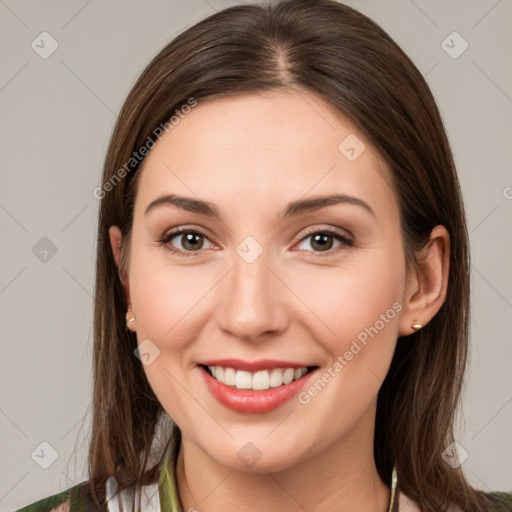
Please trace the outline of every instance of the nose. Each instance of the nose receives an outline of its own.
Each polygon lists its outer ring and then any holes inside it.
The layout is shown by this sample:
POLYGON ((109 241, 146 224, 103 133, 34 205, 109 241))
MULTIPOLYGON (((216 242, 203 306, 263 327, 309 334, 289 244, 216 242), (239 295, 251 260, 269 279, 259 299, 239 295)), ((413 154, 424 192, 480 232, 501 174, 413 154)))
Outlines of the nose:
POLYGON ((275 270, 269 268, 269 262, 264 251, 255 261, 249 263, 235 253, 233 267, 226 277, 223 292, 219 307, 219 320, 221 328, 226 332, 242 341, 251 342, 256 342, 281 333, 286 329, 289 321, 285 286, 276 276, 275 270))

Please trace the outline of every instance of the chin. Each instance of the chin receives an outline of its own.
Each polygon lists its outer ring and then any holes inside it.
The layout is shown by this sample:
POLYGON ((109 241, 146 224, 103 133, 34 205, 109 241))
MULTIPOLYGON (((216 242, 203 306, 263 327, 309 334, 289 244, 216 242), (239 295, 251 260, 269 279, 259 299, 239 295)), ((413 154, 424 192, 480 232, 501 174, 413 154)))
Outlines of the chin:
POLYGON ((238 435, 223 443, 209 442, 205 444, 210 449, 205 449, 198 443, 200 448, 204 450, 214 462, 231 470, 257 474, 273 473, 286 470, 306 460, 309 456, 303 442, 299 439, 291 439, 277 438, 273 441, 264 438, 259 429, 260 435, 252 437, 248 435, 238 435))

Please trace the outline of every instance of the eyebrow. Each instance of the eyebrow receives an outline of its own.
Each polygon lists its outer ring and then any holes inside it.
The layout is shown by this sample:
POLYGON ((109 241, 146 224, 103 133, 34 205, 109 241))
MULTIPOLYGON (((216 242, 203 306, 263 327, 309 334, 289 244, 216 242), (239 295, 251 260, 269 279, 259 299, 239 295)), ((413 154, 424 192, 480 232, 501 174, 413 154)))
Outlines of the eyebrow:
MULTIPOLYGON (((299 199, 288 204, 284 210, 282 217, 285 218, 298 215, 306 212, 313 211, 329 206, 337 204, 348 204, 361 207, 375 217, 373 209, 364 201, 353 196, 342 194, 334 194, 326 196, 318 196, 306 199, 299 199)), ((144 215, 146 215, 152 210, 162 205, 173 205, 184 210, 201 214, 221 220, 221 216, 219 210, 214 204, 205 201, 173 194, 167 194, 159 197, 150 203, 145 210, 144 215)))

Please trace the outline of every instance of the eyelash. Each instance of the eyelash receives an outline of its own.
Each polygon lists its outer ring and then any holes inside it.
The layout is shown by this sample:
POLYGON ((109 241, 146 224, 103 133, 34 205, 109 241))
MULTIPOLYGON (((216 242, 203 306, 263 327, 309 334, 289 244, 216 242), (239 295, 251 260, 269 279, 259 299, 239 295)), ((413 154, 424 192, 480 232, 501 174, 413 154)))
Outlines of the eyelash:
MULTIPOLYGON (((321 257, 331 255, 344 247, 352 247, 355 243, 341 232, 331 228, 325 230, 313 229, 307 231, 299 241, 299 243, 316 234, 322 234, 332 236, 342 243, 342 246, 324 251, 304 251, 307 252, 314 253, 315 255, 321 257)), ((211 241, 206 233, 200 230, 184 227, 179 227, 166 235, 156 243, 160 246, 167 246, 172 239, 181 234, 187 233, 201 236, 211 241)), ((200 252, 198 251, 184 251, 168 247, 169 250, 174 254, 181 256, 192 256, 194 252, 200 252)))

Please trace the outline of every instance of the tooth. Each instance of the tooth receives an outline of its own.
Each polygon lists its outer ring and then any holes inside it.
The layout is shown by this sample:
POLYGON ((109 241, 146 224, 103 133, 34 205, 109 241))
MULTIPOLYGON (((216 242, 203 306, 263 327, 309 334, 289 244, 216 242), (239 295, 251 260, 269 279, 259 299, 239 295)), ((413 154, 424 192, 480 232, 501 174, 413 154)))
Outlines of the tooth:
POLYGON ((224 383, 224 368, 220 366, 216 366, 218 367, 215 367, 215 377, 219 382, 224 383))
POLYGON ((238 371, 236 372, 235 381, 235 385, 237 389, 251 389, 252 385, 252 375, 250 372, 244 371, 238 371))
POLYGON ((281 369, 273 369, 270 374, 269 386, 272 388, 280 386, 283 384, 283 378, 282 380, 283 375, 281 369))
POLYGON ((213 377, 220 382, 230 386, 234 386, 238 389, 266 390, 288 384, 295 380, 297 380, 307 373, 307 368, 304 367, 296 369, 290 368, 266 370, 259 371, 254 374, 246 371, 237 371, 232 368, 226 368, 219 366, 207 366, 213 377))
POLYGON ((265 371, 260 371, 255 373, 252 378, 252 389, 257 390, 264 390, 269 389, 269 383, 270 379, 268 371, 264 370, 265 371))
POLYGON ((292 382, 294 377, 294 374, 295 372, 293 368, 287 368, 283 373, 283 384, 288 384, 292 382))
POLYGON ((225 368, 224 371, 224 384, 231 386, 235 386, 236 378, 236 373, 234 369, 232 368, 225 368))

